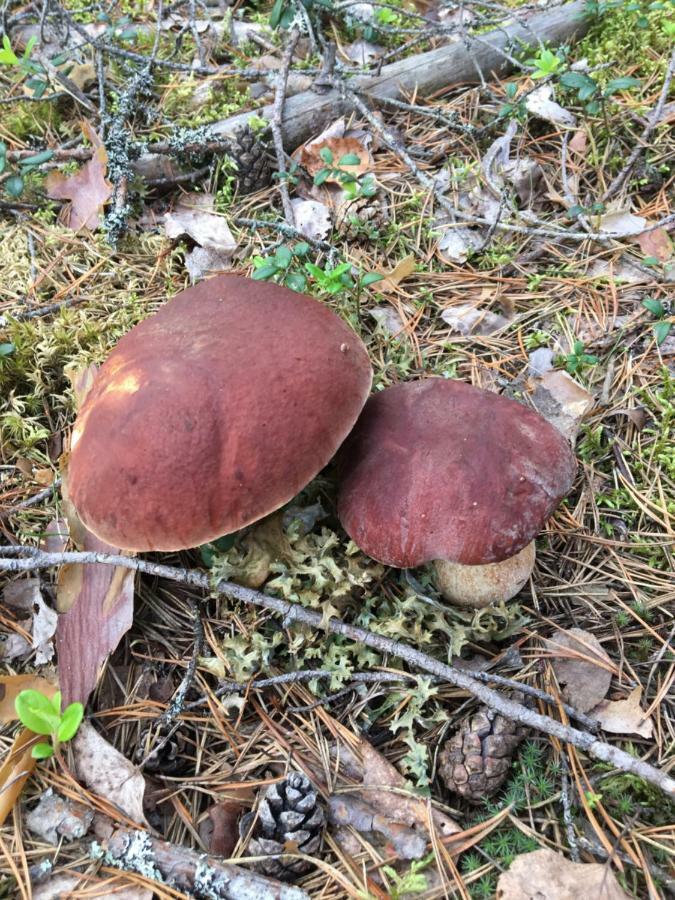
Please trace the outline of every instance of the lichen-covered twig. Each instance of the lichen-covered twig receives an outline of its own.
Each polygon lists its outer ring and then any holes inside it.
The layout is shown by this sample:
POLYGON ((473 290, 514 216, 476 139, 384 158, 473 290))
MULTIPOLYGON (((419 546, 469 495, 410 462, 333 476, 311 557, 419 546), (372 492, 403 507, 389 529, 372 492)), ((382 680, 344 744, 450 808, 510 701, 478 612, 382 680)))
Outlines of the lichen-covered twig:
POLYGON ((295 224, 295 220, 287 182, 287 176, 286 159, 281 128, 288 76, 293 53, 299 37, 298 29, 292 29, 288 37, 283 56, 281 68, 278 73, 276 87, 271 128, 277 161, 277 166, 279 182, 279 189, 286 221, 292 228, 295 224))
POLYGON ((92 844, 91 855, 108 865, 126 871, 138 873, 148 879, 175 888, 201 900, 309 900, 306 892, 243 868, 171 843, 154 838, 145 832, 131 829, 118 829, 102 846, 97 843, 92 844))
POLYGON ((484 685, 469 673, 439 661, 408 645, 333 618, 325 620, 323 615, 300 605, 264 594, 224 580, 215 585, 211 584, 208 575, 198 570, 183 569, 119 555, 85 552, 46 553, 30 547, 2 546, 0 550, 0 570, 19 572, 71 563, 99 563, 126 567, 230 596, 239 601, 279 613, 286 628, 296 623, 342 635, 372 648, 389 657, 396 657, 415 667, 469 692, 486 705, 508 718, 578 747, 596 759, 608 763, 621 771, 633 774, 656 786, 671 798, 675 798, 675 780, 663 771, 615 746, 600 740, 596 736, 537 712, 484 685))

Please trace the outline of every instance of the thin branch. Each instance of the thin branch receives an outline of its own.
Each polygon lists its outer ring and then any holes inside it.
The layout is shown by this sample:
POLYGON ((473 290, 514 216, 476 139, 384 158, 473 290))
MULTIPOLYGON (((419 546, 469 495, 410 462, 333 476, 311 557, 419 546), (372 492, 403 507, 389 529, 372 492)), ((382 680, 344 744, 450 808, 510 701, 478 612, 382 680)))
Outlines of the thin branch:
POLYGON ((586 732, 572 727, 526 707, 484 685, 470 674, 439 661, 412 647, 334 618, 325 621, 321 614, 297 604, 269 596, 224 580, 213 586, 207 574, 199 571, 174 567, 119 555, 85 552, 46 553, 33 548, 0 547, 0 553, 11 554, 10 558, 0 558, 0 570, 19 572, 71 563, 102 564, 121 566, 226 595, 245 603, 281 614, 285 628, 296 623, 347 637, 375 649, 382 654, 400 658, 413 667, 423 670, 467 691, 489 707, 510 719, 574 745, 600 761, 608 763, 621 771, 632 773, 656 786, 669 796, 675 799, 675 780, 652 765, 586 732), (15 558, 19 553, 25 554, 27 558, 15 558))
POLYGON ((660 121, 673 78, 675 74, 675 48, 671 56, 660 95, 656 105, 648 117, 647 123, 624 167, 611 183, 601 200, 605 203, 614 196, 620 189, 629 176, 636 162, 649 146, 649 141, 653 132, 660 121))
POLYGON ((283 144, 282 129, 283 112, 288 76, 293 53, 299 37, 299 31, 294 28, 288 37, 282 60, 282 64, 277 77, 275 96, 271 126, 277 162, 279 181, 279 188, 286 221, 292 228, 295 224, 295 220, 287 182, 286 156, 283 144))

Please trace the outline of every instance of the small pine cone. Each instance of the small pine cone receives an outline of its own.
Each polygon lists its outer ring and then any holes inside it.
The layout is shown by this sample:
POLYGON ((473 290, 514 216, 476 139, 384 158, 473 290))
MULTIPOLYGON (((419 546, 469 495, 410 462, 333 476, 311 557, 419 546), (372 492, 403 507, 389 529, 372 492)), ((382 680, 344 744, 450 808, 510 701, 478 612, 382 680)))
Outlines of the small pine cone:
MULTIPOLYGON (((483 706, 447 741, 439 756, 439 772, 448 789, 471 803, 479 804, 483 799, 494 795, 507 777, 513 756, 519 744, 527 734, 529 729, 483 706)), ((514 691, 510 697, 517 702, 524 702, 523 694, 514 691)))
POLYGON ((240 194, 249 194, 265 188, 270 184, 272 176, 272 169, 271 158, 269 154, 267 132, 254 132, 249 126, 237 130, 228 142, 226 153, 237 164, 236 183, 240 194))
POLYGON ((240 834, 244 839, 253 827, 246 850, 249 855, 267 857, 255 864, 255 868, 263 874, 285 881, 293 881, 310 870, 311 866, 306 860, 282 858, 277 854, 299 852, 309 855, 316 855, 321 846, 325 821, 324 812, 309 781, 303 774, 292 772, 281 782, 269 786, 261 797, 256 811, 245 814, 240 821, 240 834))
POLYGON ((185 749, 185 741, 179 730, 172 735, 167 742, 161 745, 167 733, 166 728, 153 724, 143 728, 139 738, 139 742, 134 754, 134 760, 137 764, 147 759, 144 768, 147 772, 168 775, 173 774, 180 770, 183 764, 182 755, 185 749))

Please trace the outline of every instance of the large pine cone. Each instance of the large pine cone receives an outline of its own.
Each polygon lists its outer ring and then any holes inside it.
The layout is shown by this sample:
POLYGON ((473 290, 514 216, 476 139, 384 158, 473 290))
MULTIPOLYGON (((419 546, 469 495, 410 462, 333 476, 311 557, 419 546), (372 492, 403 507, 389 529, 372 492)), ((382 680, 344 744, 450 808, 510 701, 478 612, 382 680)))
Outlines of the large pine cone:
MULTIPOLYGON (((479 804, 483 799, 493 796, 504 782, 508 774, 513 756, 519 744, 530 730, 484 706, 479 711, 466 721, 446 743, 439 756, 439 772, 448 789, 471 803, 479 804)), ((523 702, 523 695, 513 691, 512 700, 523 702)))
POLYGON ((252 193, 266 187, 270 184, 272 175, 272 167, 268 147, 269 140, 267 132, 254 132, 249 126, 240 129, 232 136, 228 142, 226 153, 237 165, 236 181, 238 190, 242 194, 252 193))
POLYGON ((253 827, 247 848, 247 855, 267 857, 256 863, 255 868, 265 875, 286 881, 292 881, 309 871, 311 865, 305 860, 282 858, 278 854, 299 852, 310 855, 315 854, 320 850, 325 822, 324 812, 308 779, 301 773, 290 773, 284 781, 269 786, 262 797, 256 811, 245 814, 240 821, 240 834, 244 839, 253 827))

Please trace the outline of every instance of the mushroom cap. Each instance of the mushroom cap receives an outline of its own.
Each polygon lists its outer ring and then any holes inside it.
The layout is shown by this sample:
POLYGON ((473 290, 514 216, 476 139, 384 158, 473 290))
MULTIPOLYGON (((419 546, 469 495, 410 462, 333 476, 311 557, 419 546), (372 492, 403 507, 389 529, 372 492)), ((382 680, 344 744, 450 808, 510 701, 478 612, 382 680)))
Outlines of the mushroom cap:
POLYGON ((352 329, 324 304, 286 288, 233 275, 221 275, 184 290, 122 338, 102 366, 78 416, 73 432, 68 469, 68 486, 71 499, 86 528, 108 543, 131 551, 174 550, 195 546, 239 529, 274 511, 294 496, 328 463, 357 420, 370 390, 372 371, 365 347, 352 329))
POLYGON ((365 553, 384 564, 411 568, 440 558, 471 566, 499 562, 518 552, 531 541, 573 483, 577 461, 564 437, 538 414, 509 399, 460 382, 436 377, 393 386, 370 398, 340 454, 339 518, 348 534, 365 553))

